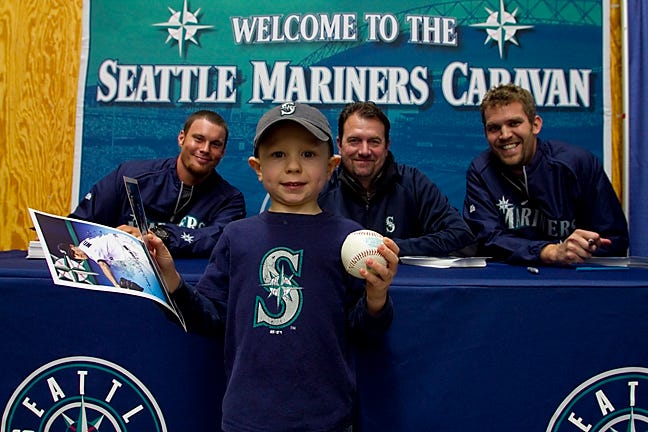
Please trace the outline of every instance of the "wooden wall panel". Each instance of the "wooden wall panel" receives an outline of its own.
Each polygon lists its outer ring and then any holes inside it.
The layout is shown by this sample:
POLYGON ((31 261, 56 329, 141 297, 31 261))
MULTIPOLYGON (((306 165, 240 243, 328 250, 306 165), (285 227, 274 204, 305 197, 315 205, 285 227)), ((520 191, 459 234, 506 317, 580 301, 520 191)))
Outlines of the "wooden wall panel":
POLYGON ((68 214, 70 205, 73 159, 77 85, 80 59, 82 0, 5 0, 0 3, 0 192, 2 196, 0 207, 0 250, 26 249, 28 241, 36 238, 27 209, 31 207, 56 214, 68 214))
POLYGON ((624 125, 626 118, 624 112, 623 75, 624 71, 623 62, 622 14, 623 0, 610 0, 610 71, 611 101, 612 165, 611 180, 619 199, 623 202, 624 135, 624 125))

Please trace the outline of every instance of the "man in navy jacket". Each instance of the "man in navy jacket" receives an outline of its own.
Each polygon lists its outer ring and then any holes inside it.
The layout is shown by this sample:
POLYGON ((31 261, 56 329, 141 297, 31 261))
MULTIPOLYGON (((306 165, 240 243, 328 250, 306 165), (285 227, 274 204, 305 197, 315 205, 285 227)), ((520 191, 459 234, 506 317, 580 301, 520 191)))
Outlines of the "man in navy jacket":
POLYGON ((177 138, 180 151, 178 157, 150 160, 135 160, 122 163, 112 172, 95 184, 70 217, 86 220, 121 229, 137 236, 137 231, 124 184, 123 176, 135 178, 138 182, 150 229, 161 237, 174 257, 208 257, 225 225, 233 220, 244 218, 246 214, 244 198, 241 192, 231 185, 216 172, 215 168, 224 156, 228 135, 227 124, 221 116, 212 111, 202 110, 194 113, 188 117, 177 138))
POLYGON ((354 220, 364 227, 378 232, 393 239, 400 248, 400 256, 416 255, 425 256, 470 255, 474 237, 458 211, 451 206, 447 198, 429 178, 416 168, 396 163, 390 149, 390 121, 378 106, 371 102, 356 102, 346 105, 339 116, 337 145, 341 156, 341 164, 332 176, 319 198, 319 204, 324 209, 354 220))
POLYGON ((463 211, 464 217, 477 237, 481 248, 480 254, 513 263, 575 264, 580 263, 594 255, 607 256, 623 256, 627 255, 628 239, 627 222, 619 201, 599 160, 586 150, 557 141, 545 141, 537 138, 543 125, 530 92, 511 83, 492 88, 481 101, 481 113, 486 138, 491 148, 474 159, 467 172, 466 195, 463 211))

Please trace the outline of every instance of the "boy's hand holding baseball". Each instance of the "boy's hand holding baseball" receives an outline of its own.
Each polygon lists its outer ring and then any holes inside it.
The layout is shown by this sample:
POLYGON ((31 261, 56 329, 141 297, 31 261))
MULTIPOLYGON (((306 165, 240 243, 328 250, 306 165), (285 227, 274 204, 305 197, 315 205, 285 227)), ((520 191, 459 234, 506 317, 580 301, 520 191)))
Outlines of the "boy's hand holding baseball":
POLYGON ((366 291, 367 307, 370 314, 377 314, 384 306, 387 300, 387 292, 397 272, 399 248, 394 241, 384 236, 382 244, 378 246, 378 252, 384 257, 387 262, 386 266, 371 258, 366 261, 366 266, 372 270, 361 269, 360 273, 366 280, 366 291))

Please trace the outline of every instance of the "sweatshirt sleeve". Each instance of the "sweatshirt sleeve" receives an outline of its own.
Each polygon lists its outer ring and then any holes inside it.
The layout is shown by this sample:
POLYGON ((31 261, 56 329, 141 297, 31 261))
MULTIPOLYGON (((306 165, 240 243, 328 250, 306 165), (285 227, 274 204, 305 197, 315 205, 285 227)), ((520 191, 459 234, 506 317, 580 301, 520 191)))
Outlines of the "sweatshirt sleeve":
POLYGON ((394 311, 391 296, 388 295, 386 303, 381 311, 376 315, 372 315, 368 312, 366 304, 366 297, 363 295, 357 302, 350 312, 349 317, 349 323, 352 336, 359 345, 366 346, 374 346, 381 343, 393 320, 394 311))
POLYGON ((172 299, 184 319, 188 331, 205 336, 220 336, 224 333, 225 313, 225 308, 210 299, 201 293, 194 287, 185 283, 183 279, 181 286, 173 293, 172 299))
POLYGON ((203 274, 195 286, 188 285, 183 281, 182 285, 173 293, 172 298, 184 318, 187 330, 199 334, 210 336, 223 336, 227 314, 227 305, 229 294, 229 255, 226 241, 220 241, 214 249, 203 274))
POLYGON ((95 183, 90 190, 80 202, 77 207, 69 216, 69 217, 93 222, 108 226, 115 227, 118 225, 122 207, 120 200, 125 197, 125 191, 122 178, 118 173, 119 167, 95 183))
POLYGON ((592 165, 582 176, 581 186, 583 193, 583 198, 579 207, 582 209, 577 219, 577 228, 580 228, 597 232, 604 238, 612 240, 611 246, 603 246, 594 254, 598 256, 626 256, 629 243, 629 238, 627 222, 623 210, 611 183, 608 178, 599 160, 591 155, 592 165))
POLYGON ((415 171, 412 190, 416 193, 415 201, 419 203, 416 210, 423 229, 423 235, 416 237, 394 239, 400 248, 399 256, 417 255, 430 256, 445 256, 475 244, 475 239, 470 229, 457 209, 452 206, 447 198, 434 183, 421 172, 415 171))

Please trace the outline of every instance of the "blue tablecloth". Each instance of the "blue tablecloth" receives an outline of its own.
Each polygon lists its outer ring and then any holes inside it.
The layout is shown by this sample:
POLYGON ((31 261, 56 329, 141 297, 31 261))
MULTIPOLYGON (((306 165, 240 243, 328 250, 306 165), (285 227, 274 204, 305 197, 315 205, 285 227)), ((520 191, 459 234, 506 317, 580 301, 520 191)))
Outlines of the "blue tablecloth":
MULTIPOLYGON (((589 379, 625 368, 634 371, 648 366, 648 348, 643 339, 648 331, 648 269, 579 271, 569 268, 540 268, 539 274, 530 274, 525 267, 490 264, 485 268, 433 269, 401 265, 390 292, 395 305, 395 319, 383 348, 357 351, 359 394, 358 430, 365 431, 545 431, 562 402, 589 379)), ((144 298, 53 285, 44 260, 27 260, 23 251, 0 252, 0 341, 0 408, 18 424, 20 410, 31 412, 15 401, 28 393, 19 391, 38 369, 62 358, 102 359, 125 370, 143 386, 160 407, 168 431, 218 430, 223 383, 220 341, 185 333, 157 304, 144 298)), ((584 430, 575 423, 603 425, 608 417, 630 406, 627 384, 617 391, 603 389, 588 407, 568 406, 576 412, 559 415, 554 430, 584 430)), ((205 260, 179 260, 178 267, 188 282, 195 282, 203 271, 205 260)), ((633 401, 636 410, 648 408, 648 384, 639 373, 633 401)), ((71 382, 54 379, 66 397, 80 394, 78 373, 71 382)), ((29 400, 41 406, 49 404, 34 394, 29 400)), ((106 394, 111 387, 85 391, 106 394)), ((578 399, 580 404, 588 400, 586 394, 578 399)))

